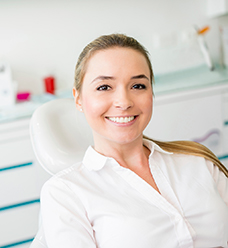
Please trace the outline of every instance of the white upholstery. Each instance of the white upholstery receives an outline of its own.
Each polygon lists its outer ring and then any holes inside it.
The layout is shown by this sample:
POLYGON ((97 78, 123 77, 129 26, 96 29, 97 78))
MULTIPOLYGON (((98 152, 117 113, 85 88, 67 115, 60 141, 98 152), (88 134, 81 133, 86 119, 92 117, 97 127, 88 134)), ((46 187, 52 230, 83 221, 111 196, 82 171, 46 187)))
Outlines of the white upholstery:
MULTIPOLYGON (((31 119, 30 126, 30 133, 33 149, 37 159, 43 168, 51 174, 54 174, 61 170, 70 166, 76 162, 81 161, 87 147, 93 144, 92 132, 86 121, 83 113, 81 113, 77 110, 73 99, 57 99, 42 105, 35 111, 31 119)), ((43 231, 41 224, 40 228, 30 247, 31 248, 47 248, 43 231)))
POLYGON ((46 243, 42 227, 41 226, 36 236, 31 244, 29 248, 48 248, 46 243))
POLYGON ((87 147, 93 144, 92 132, 85 118, 83 113, 81 113, 77 110, 73 99, 58 99, 46 103, 39 107, 33 114, 30 124, 30 133, 33 149, 38 160, 45 170, 52 174, 54 174, 61 170, 70 166, 76 162, 81 161, 87 147))

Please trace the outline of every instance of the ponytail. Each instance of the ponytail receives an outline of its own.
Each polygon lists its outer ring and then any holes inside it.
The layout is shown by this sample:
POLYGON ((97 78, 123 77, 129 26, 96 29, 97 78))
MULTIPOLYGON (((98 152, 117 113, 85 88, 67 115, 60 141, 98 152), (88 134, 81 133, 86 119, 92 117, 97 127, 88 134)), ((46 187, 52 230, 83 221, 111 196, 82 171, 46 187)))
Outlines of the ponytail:
POLYGON ((164 150, 168 152, 178 153, 192 155, 203 157, 208 160, 209 160, 215 165, 224 173, 227 178, 228 176, 228 171, 227 169, 220 161, 208 148, 201 144, 191 141, 175 141, 165 142, 154 140, 149 138, 144 135, 143 137, 146 139, 150 140, 156 144, 164 150))

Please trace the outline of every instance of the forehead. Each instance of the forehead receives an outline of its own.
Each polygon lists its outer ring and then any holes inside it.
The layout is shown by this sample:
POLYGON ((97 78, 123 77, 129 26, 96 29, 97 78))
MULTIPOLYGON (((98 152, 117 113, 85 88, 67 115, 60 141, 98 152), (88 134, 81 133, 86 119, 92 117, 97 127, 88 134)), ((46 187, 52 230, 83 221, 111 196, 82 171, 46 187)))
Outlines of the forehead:
POLYGON ((106 72, 113 71, 121 69, 129 69, 143 71, 150 74, 150 72, 147 60, 143 54, 142 53, 131 48, 113 47, 115 48, 110 48, 102 50, 96 51, 89 59, 87 63, 86 73, 93 71, 96 72, 100 71, 106 72))

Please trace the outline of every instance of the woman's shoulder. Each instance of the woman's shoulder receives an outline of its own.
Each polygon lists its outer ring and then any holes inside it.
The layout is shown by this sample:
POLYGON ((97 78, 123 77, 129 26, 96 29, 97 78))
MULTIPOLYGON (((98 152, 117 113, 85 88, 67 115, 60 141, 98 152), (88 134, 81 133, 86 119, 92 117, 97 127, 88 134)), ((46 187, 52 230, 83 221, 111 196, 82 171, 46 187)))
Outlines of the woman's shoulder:
POLYGON ((82 162, 78 162, 74 164, 70 166, 69 167, 62 170, 51 176, 45 183, 43 187, 48 187, 46 186, 50 185, 67 184, 67 182, 71 181, 73 177, 75 178, 74 182, 80 175, 81 170, 82 172, 83 166, 82 162))
POLYGON ((194 158, 200 157, 210 161, 222 171, 227 178, 228 176, 228 169, 223 165, 212 151, 205 146, 199 143, 191 141, 179 140, 181 141, 172 141, 166 142, 148 139, 152 141, 161 148, 166 151, 174 154, 183 154, 192 157, 196 157, 194 158))

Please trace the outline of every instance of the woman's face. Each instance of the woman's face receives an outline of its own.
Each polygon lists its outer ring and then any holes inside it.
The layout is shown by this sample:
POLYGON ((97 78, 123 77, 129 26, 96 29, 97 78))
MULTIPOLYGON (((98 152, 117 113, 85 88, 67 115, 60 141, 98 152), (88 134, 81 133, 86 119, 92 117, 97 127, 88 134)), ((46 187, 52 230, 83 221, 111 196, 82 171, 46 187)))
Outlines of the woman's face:
POLYGON ((93 130, 94 142, 96 149, 96 144, 103 145, 111 143, 125 144, 142 138, 142 133, 149 122, 152 114, 152 108, 153 98, 149 67, 145 58, 141 53, 129 48, 112 48, 96 52, 88 61, 87 68, 84 78, 80 95, 73 88, 77 109, 82 109, 89 124, 93 130))

